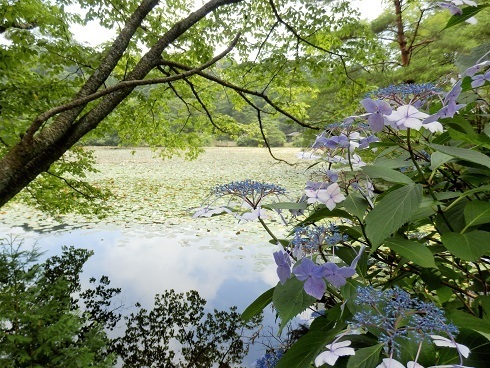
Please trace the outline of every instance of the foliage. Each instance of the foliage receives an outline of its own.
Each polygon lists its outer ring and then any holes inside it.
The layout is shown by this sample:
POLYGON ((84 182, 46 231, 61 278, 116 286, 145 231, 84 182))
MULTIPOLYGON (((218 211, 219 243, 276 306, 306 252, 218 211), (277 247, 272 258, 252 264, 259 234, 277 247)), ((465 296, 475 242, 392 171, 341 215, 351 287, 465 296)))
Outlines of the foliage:
POLYGON ((116 304, 115 299, 122 289, 110 287, 110 280, 104 275, 98 280, 90 277, 88 288, 82 288, 81 279, 82 267, 94 252, 64 246, 61 255, 51 257, 41 263, 37 260, 41 255, 37 249, 24 250, 22 243, 14 239, 3 239, 1 244, 0 267, 0 366, 16 368, 40 366, 45 367, 114 367, 117 361, 122 362, 123 367, 159 367, 163 366, 182 367, 229 367, 240 362, 248 351, 248 343, 244 340, 245 335, 258 327, 262 317, 255 317, 249 322, 244 322, 234 306, 228 311, 204 312, 206 301, 195 291, 180 293, 170 290, 155 296, 155 306, 149 311, 137 304, 130 315, 124 317, 125 325, 120 326, 121 316, 117 311, 122 307, 116 304), (111 331, 116 329, 123 329, 123 334, 116 338, 111 331))
POLYGON ((229 312, 215 310, 211 313, 204 313, 205 300, 201 298, 196 291, 191 291, 184 294, 170 290, 161 295, 156 295, 154 308, 149 311, 142 308, 126 317, 126 331, 124 337, 116 338, 112 343, 112 348, 123 361, 123 367, 213 367, 216 363, 221 367, 228 367, 241 362, 244 356, 248 351, 248 347, 243 340, 243 335, 246 331, 256 327, 257 318, 248 323, 244 322, 236 311, 236 307, 232 307, 229 312))
POLYGON ((109 340, 104 328, 112 327, 118 316, 113 314, 105 303, 120 290, 108 288, 108 283, 102 283, 94 290, 86 290, 80 294, 80 300, 87 303, 85 311, 80 309, 73 295, 82 291, 79 277, 83 265, 92 253, 85 250, 77 250, 73 248, 65 248, 61 256, 54 257, 41 264, 36 261, 40 255, 36 249, 22 250, 21 243, 17 246, 13 240, 3 240, 1 246, 0 263, 1 269, 0 312, 1 317, 0 334, 0 362, 2 366, 15 368, 39 366, 50 367, 112 367, 115 361, 114 356, 108 352, 107 347, 109 340))
POLYGON ((287 239, 281 239, 271 232, 260 211, 246 220, 258 219, 281 250, 274 253, 279 281, 276 287, 264 293, 243 312, 245 320, 272 303, 283 326, 308 309, 316 311, 310 330, 283 354, 276 367, 301 367, 335 365, 355 367, 487 366, 490 341, 488 290, 490 286, 490 234, 489 230, 490 170, 488 122, 489 70, 488 52, 476 65, 461 71, 461 78, 446 92, 431 83, 392 85, 372 91, 360 102, 365 112, 349 116, 341 122, 328 125, 323 133, 317 136, 311 154, 304 153, 303 157, 318 160, 310 166, 311 176, 298 202, 255 203, 255 208, 269 208, 280 212, 291 228, 287 239), (357 151, 370 148, 377 153, 372 163, 364 163, 357 151))

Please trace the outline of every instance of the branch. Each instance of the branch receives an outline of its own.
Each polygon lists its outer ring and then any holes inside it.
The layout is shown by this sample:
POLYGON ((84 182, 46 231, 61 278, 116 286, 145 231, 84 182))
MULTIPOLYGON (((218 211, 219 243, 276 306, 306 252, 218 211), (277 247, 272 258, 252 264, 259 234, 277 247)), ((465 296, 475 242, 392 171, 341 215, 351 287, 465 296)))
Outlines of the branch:
MULTIPOLYGON (((266 102, 275 110, 280 113, 289 118, 299 125, 307 128, 315 130, 319 130, 320 128, 312 126, 303 122, 297 118, 280 107, 270 99, 267 95, 262 92, 253 91, 233 84, 229 82, 223 80, 215 76, 209 74, 199 70, 196 74, 204 78, 214 82, 221 85, 225 87, 233 90, 239 94, 251 95, 262 98, 266 102)), ((183 64, 178 63, 170 61, 162 61, 162 65, 173 66, 185 70, 192 70, 191 68, 183 64)))
POLYGON ((0 34, 4 33, 6 31, 10 28, 20 29, 25 30, 30 30, 35 28, 38 26, 37 23, 33 22, 34 23, 21 23, 11 22, 13 23, 0 25, 0 34))
POLYGON ((76 99, 69 103, 55 107, 36 117, 26 133, 26 134, 32 134, 40 128, 40 126, 50 118, 58 114, 84 105, 99 98, 110 94, 125 88, 145 85, 160 84, 167 83, 185 78, 197 74, 201 71, 208 68, 225 56, 231 51, 238 41, 240 34, 238 34, 229 46, 221 53, 206 63, 196 68, 187 71, 181 74, 162 78, 158 78, 143 80, 129 80, 121 81, 116 85, 80 98, 76 99))

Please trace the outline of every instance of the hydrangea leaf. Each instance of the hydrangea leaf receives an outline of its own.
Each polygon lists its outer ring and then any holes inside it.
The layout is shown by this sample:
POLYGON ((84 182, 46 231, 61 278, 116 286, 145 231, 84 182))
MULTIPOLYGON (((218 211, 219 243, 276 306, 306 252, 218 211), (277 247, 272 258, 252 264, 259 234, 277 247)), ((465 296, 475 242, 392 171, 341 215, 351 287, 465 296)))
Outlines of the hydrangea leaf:
POLYGON ((446 249, 452 253, 455 256, 464 260, 471 261, 477 261, 483 254, 490 254, 490 232, 476 230, 464 234, 452 232, 443 234, 441 237, 442 242, 446 249))
POLYGON ((294 277, 290 277, 284 285, 278 283, 273 292, 273 303, 281 320, 279 334, 288 322, 315 302, 316 298, 307 294, 304 290, 304 283, 294 277))
POLYGON ((245 309, 241 316, 244 321, 247 321, 259 314, 263 311, 265 307, 271 303, 274 291, 275 288, 271 288, 262 294, 253 302, 245 309))
POLYGON ((373 346, 365 348, 357 349, 356 354, 350 357, 347 364, 347 368, 371 368, 376 366, 379 362, 379 356, 382 349, 384 345, 382 344, 378 344, 373 346))
POLYGON ((472 150, 458 147, 449 146, 434 144, 429 145, 436 150, 446 154, 463 160, 475 163, 490 168, 490 158, 487 156, 477 151, 472 150))
POLYGON ((466 228, 473 226, 484 224, 490 222, 490 203, 483 201, 470 201, 465 207, 464 212, 464 216, 466 223, 466 228))
POLYGON ((377 203, 374 208, 366 217, 366 234, 374 249, 378 247, 384 240, 392 234, 411 218, 414 213, 418 210, 422 199, 422 187, 419 185, 406 185, 387 194, 377 203))
POLYGON ((289 349, 278 363, 275 368, 298 368, 309 367, 312 361, 324 350, 326 345, 334 340, 336 334, 345 328, 345 324, 334 321, 328 321, 327 318, 316 318, 314 322, 316 327, 314 330, 311 330, 303 336, 289 349), (317 323, 320 322, 321 326, 317 323))
POLYGON ((462 11, 462 15, 453 15, 449 20, 444 29, 446 29, 454 26, 458 24, 462 23, 476 15, 478 13, 485 8, 489 6, 488 4, 485 4, 474 7, 472 6, 465 7, 462 11))
POLYGON ((398 171, 394 170, 390 168, 378 166, 365 166, 361 169, 371 178, 380 178, 387 181, 397 183, 409 184, 413 184, 412 179, 398 171))
POLYGON ((384 241, 384 245, 385 245, 403 257, 422 267, 427 268, 435 268, 437 267, 435 263, 433 255, 427 247, 420 243, 415 241, 398 238, 391 238, 384 241))
POLYGON ((364 217, 369 204, 368 204, 367 200, 362 197, 358 195, 355 195, 352 194, 348 195, 343 205, 346 210, 347 211, 360 219, 363 219, 364 217))

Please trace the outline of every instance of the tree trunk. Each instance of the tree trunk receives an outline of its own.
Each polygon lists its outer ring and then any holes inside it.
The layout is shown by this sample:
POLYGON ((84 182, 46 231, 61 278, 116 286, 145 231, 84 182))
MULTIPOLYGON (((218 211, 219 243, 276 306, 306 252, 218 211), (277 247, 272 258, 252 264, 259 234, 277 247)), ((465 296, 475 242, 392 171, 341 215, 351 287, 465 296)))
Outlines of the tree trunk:
MULTIPOLYGON (((34 120, 18 144, 13 147, 0 161, 0 207, 9 201, 40 174, 46 170, 86 134, 97 127, 102 120, 108 115, 131 93, 135 86, 123 88, 102 98, 96 106, 81 116, 82 110, 86 107, 87 103, 61 113, 49 124, 42 114, 34 120)), ((94 93, 101 88, 122 56, 135 32, 149 12, 158 4, 159 0, 143 0, 140 5, 130 18, 99 66, 72 100, 76 100, 94 93)), ((208 14, 220 7, 239 2, 244 0, 212 0, 177 23, 164 34, 142 58, 124 80, 142 80, 159 62, 163 51, 173 42, 208 14)))
POLYGON ((407 42, 404 30, 402 15, 402 4, 401 0, 394 0, 395 14, 396 18, 397 34, 397 41, 401 54, 401 66, 408 66, 410 61, 410 52, 407 46, 407 42))

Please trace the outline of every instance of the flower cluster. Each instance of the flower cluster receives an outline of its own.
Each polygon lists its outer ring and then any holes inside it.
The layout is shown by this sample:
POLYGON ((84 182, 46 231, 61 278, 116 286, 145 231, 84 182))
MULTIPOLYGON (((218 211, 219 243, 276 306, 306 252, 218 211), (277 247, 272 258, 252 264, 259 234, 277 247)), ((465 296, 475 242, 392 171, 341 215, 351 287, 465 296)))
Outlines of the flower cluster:
POLYGON ((316 226, 312 225, 308 226, 301 226, 294 229, 294 235, 291 241, 293 256, 297 259, 301 259, 306 254, 312 254, 320 251, 323 246, 333 246, 343 241, 348 241, 348 236, 340 232, 337 225, 331 223, 327 226, 321 226, 323 225, 316 226))
POLYGON ((422 341, 433 335, 442 334, 449 336, 452 340, 458 332, 456 327, 447 321, 442 310, 430 302, 426 302, 410 297, 410 294, 397 287, 393 289, 389 289, 382 291, 369 287, 358 287, 355 302, 362 309, 354 314, 352 322, 352 327, 370 330, 374 328, 379 331, 378 340, 385 344, 388 355, 399 354, 400 339, 412 339, 416 341, 422 341))
POLYGON ((234 209, 229 206, 233 200, 237 200, 241 201, 241 205, 245 207, 249 210, 239 216, 240 219, 248 221, 267 217, 266 213, 261 207, 264 198, 272 196, 276 199, 285 194, 286 190, 278 185, 260 182, 246 179, 246 180, 217 185, 213 190, 212 194, 208 199, 208 203, 204 206, 196 210, 193 217, 208 217, 219 214, 226 213, 232 213, 234 209), (214 207, 210 206, 218 200, 223 198, 228 198, 226 205, 214 207))
MULTIPOLYGON (((371 287, 358 287, 356 297, 354 301, 362 310, 354 314, 353 318, 347 330, 339 334, 334 341, 326 346, 327 350, 318 355, 315 361, 315 366, 319 367, 326 363, 333 366, 341 356, 356 355, 355 349, 350 346, 352 341, 344 339, 349 335, 370 332, 378 335, 378 340, 384 344, 387 357, 375 368, 425 368, 417 362, 420 351, 423 343, 432 343, 437 346, 456 348, 460 357, 461 365, 451 365, 451 367, 462 366, 462 357, 468 358, 470 351, 466 346, 455 342, 454 337, 458 332, 457 328, 446 320, 443 311, 432 303, 427 303, 415 298, 411 298, 409 294, 397 287, 383 291, 377 290, 371 287), (393 358, 400 353, 400 346, 399 341, 402 339, 410 339, 418 343, 419 348, 414 360, 408 362, 406 366, 393 358), (446 334, 449 338, 436 334, 438 333, 446 334)), ((433 366, 433 368, 445 366, 433 366)))
POLYGON ((309 258, 302 258, 301 261, 297 262, 291 270, 291 261, 287 252, 281 251, 275 252, 274 256, 277 266, 277 273, 281 283, 284 284, 292 274, 300 281, 304 281, 304 291, 317 299, 321 299, 326 291, 326 281, 330 283, 333 287, 338 288, 346 284, 346 279, 355 275, 355 270, 358 262, 363 252, 364 248, 362 246, 357 255, 349 266, 340 267, 335 263, 330 261, 320 264, 318 264, 309 258))

